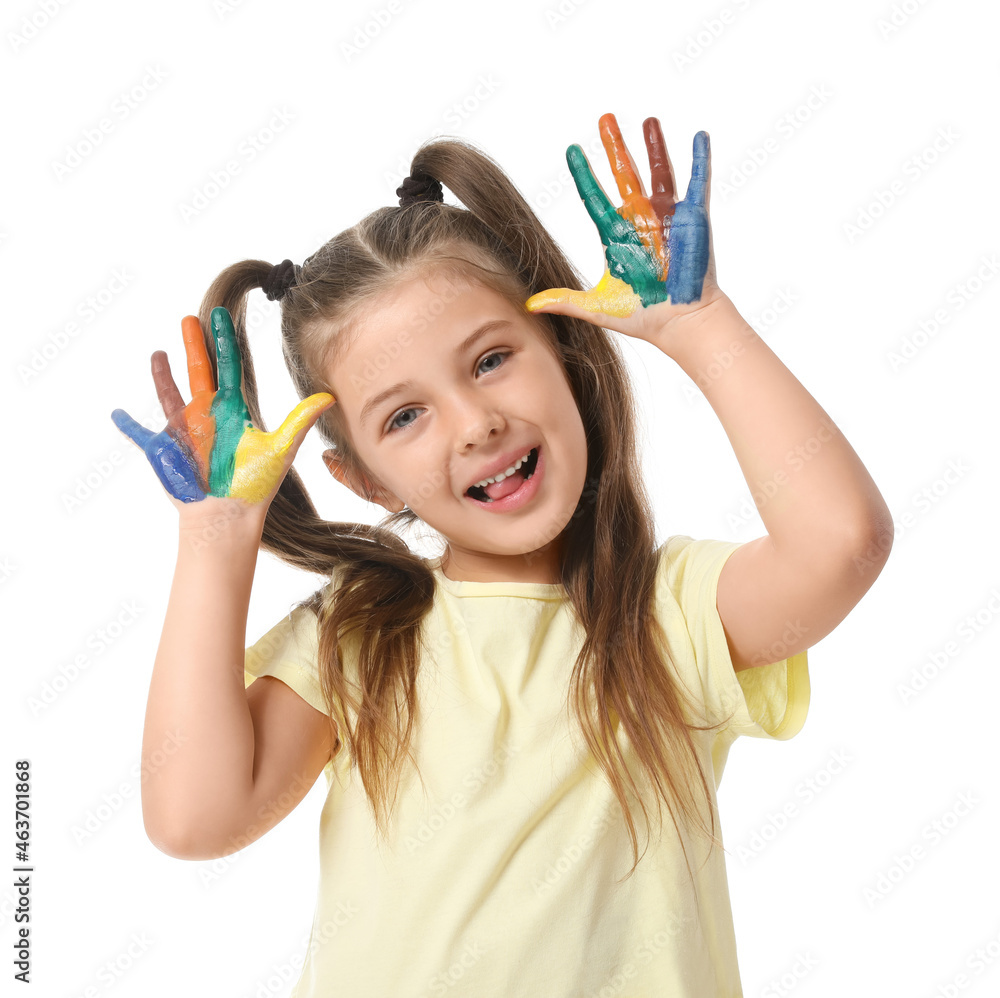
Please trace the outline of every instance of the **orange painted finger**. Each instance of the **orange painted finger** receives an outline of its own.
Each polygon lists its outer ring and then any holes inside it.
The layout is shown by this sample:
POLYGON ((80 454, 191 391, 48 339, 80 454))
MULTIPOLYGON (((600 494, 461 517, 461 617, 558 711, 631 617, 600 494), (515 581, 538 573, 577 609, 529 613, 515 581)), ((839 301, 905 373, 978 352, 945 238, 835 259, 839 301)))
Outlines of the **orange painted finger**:
POLYGON ((213 370, 208 356, 203 332, 197 316, 189 315, 182 318, 182 335, 186 350, 190 389, 193 396, 203 392, 214 393, 216 389, 213 370))
POLYGON ((661 279, 666 272, 666 250, 663 239, 661 221, 646 195, 632 158, 626 146, 614 114, 607 113, 600 118, 599 125, 602 141, 608 156, 623 203, 617 210, 620 216, 632 224, 644 246, 658 264, 661 279))
POLYGON ((645 192, 634 162, 626 146, 615 116, 608 112, 599 119, 599 129, 603 145, 608 156, 620 195, 626 202, 636 196, 645 198, 645 192))
POLYGON ((192 401, 186 409, 185 418, 189 448, 197 461, 201 473, 208 479, 211 452, 215 437, 215 418, 210 414, 216 389, 214 374, 208 355, 202 328, 197 317, 190 315, 182 318, 182 335, 186 351, 189 382, 192 394, 192 401))

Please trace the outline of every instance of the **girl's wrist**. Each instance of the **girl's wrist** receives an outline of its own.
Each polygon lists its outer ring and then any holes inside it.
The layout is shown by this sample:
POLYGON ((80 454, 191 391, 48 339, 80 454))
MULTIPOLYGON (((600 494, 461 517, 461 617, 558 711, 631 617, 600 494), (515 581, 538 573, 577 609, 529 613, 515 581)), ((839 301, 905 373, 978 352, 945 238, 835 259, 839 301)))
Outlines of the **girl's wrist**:
POLYGON ((654 344, 683 367, 695 356, 701 353, 706 341, 719 332, 729 332, 749 326, 726 294, 717 288, 711 299, 699 309, 673 316, 663 323, 656 331, 651 339, 654 344))
POLYGON ((189 503, 175 503, 179 508, 178 528, 181 543, 200 551, 209 546, 225 549, 232 547, 258 546, 262 535, 267 508, 267 503, 250 504, 238 499, 209 496, 200 501, 189 503))

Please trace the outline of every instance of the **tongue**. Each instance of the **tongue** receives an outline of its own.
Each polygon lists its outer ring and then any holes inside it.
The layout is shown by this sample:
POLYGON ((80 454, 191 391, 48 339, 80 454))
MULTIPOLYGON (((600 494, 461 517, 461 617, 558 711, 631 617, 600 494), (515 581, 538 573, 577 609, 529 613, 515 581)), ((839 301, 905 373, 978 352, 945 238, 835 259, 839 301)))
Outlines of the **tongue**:
POLYGON ((518 489, 525 480, 522 470, 518 469, 514 474, 504 479, 498 483, 491 483, 484 487, 484 490, 489 497, 495 500, 500 499, 509 495, 518 489))

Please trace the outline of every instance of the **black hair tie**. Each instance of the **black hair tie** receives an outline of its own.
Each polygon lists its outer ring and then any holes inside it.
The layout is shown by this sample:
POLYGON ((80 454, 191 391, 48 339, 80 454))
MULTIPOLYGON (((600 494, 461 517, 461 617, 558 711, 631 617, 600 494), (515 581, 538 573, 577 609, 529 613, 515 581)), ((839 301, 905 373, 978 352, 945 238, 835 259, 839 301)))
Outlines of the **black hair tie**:
POLYGON ((269 300, 280 300, 296 282, 295 266, 289 258, 274 266, 262 282, 261 286, 269 300))
POLYGON ((411 204, 422 202, 443 202, 443 191, 441 182, 424 173, 417 173, 407 177, 396 191, 399 196, 399 205, 404 207, 411 204))

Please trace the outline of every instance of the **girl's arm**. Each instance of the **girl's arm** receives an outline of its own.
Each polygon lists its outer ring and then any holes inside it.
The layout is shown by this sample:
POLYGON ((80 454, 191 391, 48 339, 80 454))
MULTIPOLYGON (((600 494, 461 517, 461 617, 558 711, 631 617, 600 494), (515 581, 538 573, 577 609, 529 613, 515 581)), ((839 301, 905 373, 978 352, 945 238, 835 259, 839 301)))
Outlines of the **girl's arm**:
POLYGON ((302 800, 332 754, 328 719, 280 682, 268 676, 246 688, 244 677, 245 634, 250 595, 263 523, 263 512, 230 500, 208 498, 181 508, 177 564, 149 692, 142 746, 142 806, 146 832, 157 848, 177 858, 206 859, 233 853, 269 830, 302 800))
POLYGON ((652 343, 679 364, 698 385, 721 420, 769 534, 744 544, 726 560, 718 582, 717 605, 736 670, 772 663, 807 649, 832 630, 875 582, 892 546, 893 523, 887 506, 860 459, 826 413, 739 314, 718 286, 708 208, 711 168, 709 134, 699 131, 693 141, 691 178, 684 200, 676 201, 673 169, 657 118, 646 118, 644 129, 653 190, 648 198, 613 114, 600 118, 601 135, 623 202, 617 210, 598 183, 580 146, 570 146, 566 157, 583 202, 601 234, 607 267, 601 281, 588 292, 558 287, 535 294, 525 303, 529 311, 562 312, 652 343))
POLYGON ((736 670, 766 664, 807 649, 835 628, 873 584, 888 557, 894 530, 890 511, 863 463, 831 418, 744 319, 727 296, 721 294, 710 306, 676 319, 649 340, 670 356, 698 385, 722 423, 767 530, 767 536, 745 543, 729 557, 720 576, 716 600, 736 670))
POLYGON ((180 858, 211 858, 237 851, 272 827, 304 797, 331 754, 328 718, 274 678, 246 689, 244 681, 245 633, 251 587, 267 510, 306 432, 335 399, 325 392, 302 399, 274 433, 254 428, 243 394, 242 362, 231 315, 222 307, 211 310, 211 325, 218 365, 218 386, 208 357, 204 333, 196 316, 181 320, 192 399, 185 405, 171 373, 166 352, 154 352, 151 367, 168 426, 155 434, 116 408, 112 420, 145 454, 179 514, 179 548, 171 594, 151 682, 142 746, 142 801, 146 832, 159 849, 180 858))

